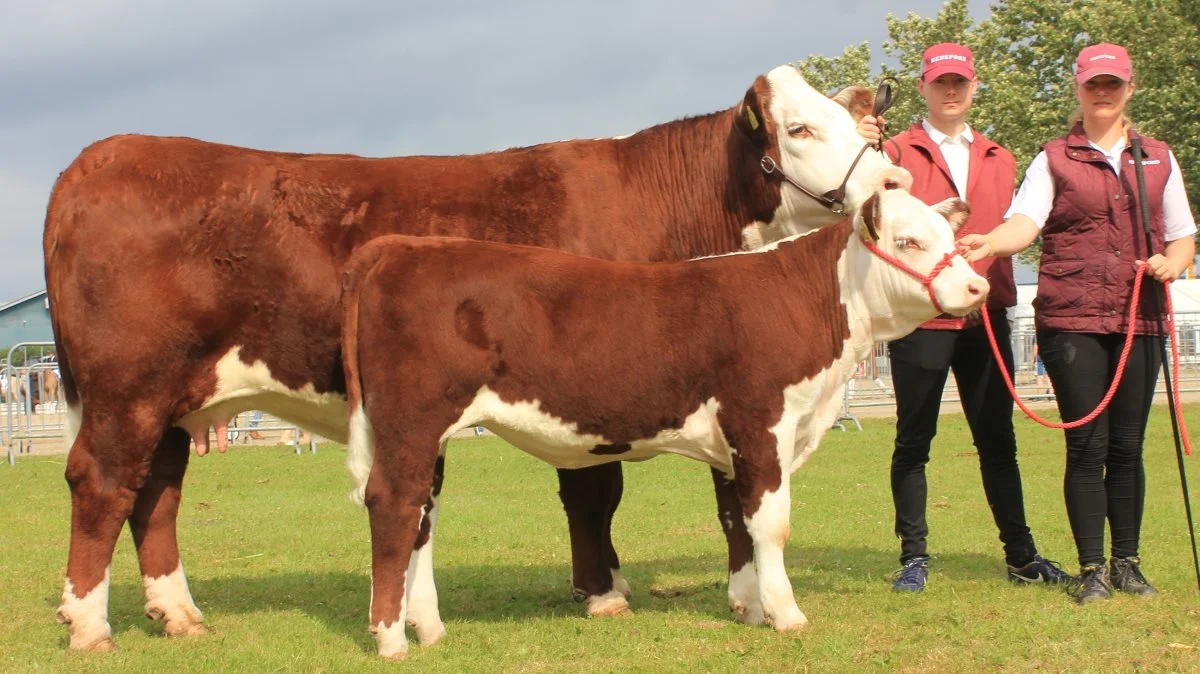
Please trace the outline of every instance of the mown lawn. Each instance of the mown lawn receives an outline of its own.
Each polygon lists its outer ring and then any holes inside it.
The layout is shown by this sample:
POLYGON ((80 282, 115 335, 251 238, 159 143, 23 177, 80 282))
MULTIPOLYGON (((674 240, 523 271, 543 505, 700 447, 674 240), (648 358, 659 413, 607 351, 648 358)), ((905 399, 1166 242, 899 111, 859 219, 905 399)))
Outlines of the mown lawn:
MULTIPOLYGON (((142 614, 142 591, 130 537, 123 533, 114 562, 109 616, 120 651, 110 654, 66 653, 66 629, 54 623, 68 543, 69 501, 61 457, 34 457, 0 467, 0 670, 113 672, 410 671, 464 672, 735 671, 1200 671, 1200 608, 1166 409, 1155 408, 1148 444, 1148 493, 1142 551, 1146 573, 1163 594, 1149 601, 1125 597, 1081 609, 1058 590, 1009 587, 963 418, 944 416, 930 469, 931 546, 935 556, 931 585, 922 596, 894 596, 889 583, 899 549, 892 532, 888 474, 892 421, 868 418, 861 433, 832 431, 810 464, 793 477, 793 534, 788 556, 791 580, 812 626, 796 636, 736 624, 726 607, 723 545, 706 467, 674 456, 626 466, 626 494, 615 525, 616 540, 634 596, 632 617, 588 620, 571 598, 566 530, 552 469, 494 439, 459 440, 451 449, 437 540, 436 572, 449 638, 431 649, 413 648, 404 664, 379 661, 367 628, 369 544, 366 512, 351 504, 343 450, 331 445, 297 458, 288 448, 235 448, 228 454, 193 460, 180 519, 181 542, 192 589, 214 633, 192 640, 168 640, 142 614)), ((1022 422, 1018 424, 1029 519, 1044 555, 1076 567, 1061 491, 1063 456, 1061 434, 1022 422)), ((1192 460, 1193 498, 1200 470, 1192 460)), ((1200 406, 1188 411, 1200 426, 1200 406)))

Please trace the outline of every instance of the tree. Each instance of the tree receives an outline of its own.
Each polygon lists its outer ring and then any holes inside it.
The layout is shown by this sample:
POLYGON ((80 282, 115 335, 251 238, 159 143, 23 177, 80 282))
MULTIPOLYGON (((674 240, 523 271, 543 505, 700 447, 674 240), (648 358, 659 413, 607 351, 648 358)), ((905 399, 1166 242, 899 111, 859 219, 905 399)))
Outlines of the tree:
MULTIPOLYGON (((963 43, 973 50, 981 84, 970 116, 973 126, 1014 152, 1020 175, 1044 143, 1067 132, 1067 119, 1075 108, 1073 65, 1078 52, 1088 44, 1107 41, 1125 45, 1134 61, 1136 90, 1128 112, 1139 130, 1169 143, 1185 172, 1193 213, 1200 209, 1200 137, 1190 122, 1196 113, 1188 95, 1200 86, 1200 4, 1194 0, 1036 0, 997 0, 988 18, 974 25, 964 0, 949 0, 933 19, 910 13, 904 18, 887 16, 888 36, 881 49, 899 67, 880 63, 877 77, 894 76, 900 81, 899 98, 888 116, 890 129, 896 132, 921 117, 924 105, 914 88, 924 48, 943 40, 963 43)), ((871 79, 869 44, 864 43, 833 58, 812 56, 797 63, 807 78, 811 72, 825 90, 871 79)), ((1037 259, 1036 247, 1023 254, 1024 259, 1037 259)))

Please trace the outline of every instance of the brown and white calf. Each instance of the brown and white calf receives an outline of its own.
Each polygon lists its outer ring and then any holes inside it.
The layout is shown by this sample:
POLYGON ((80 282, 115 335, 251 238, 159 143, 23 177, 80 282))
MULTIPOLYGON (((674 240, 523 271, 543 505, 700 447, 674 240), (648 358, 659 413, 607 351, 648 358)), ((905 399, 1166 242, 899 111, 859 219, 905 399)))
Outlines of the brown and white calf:
MULTIPOLYGON (((805 626, 784 568, 783 549, 790 534, 789 475, 807 459, 837 415, 845 383, 878 341, 898 338, 943 311, 961 316, 981 306, 989 287, 955 251, 952 228, 966 218, 966 205, 956 199, 931 208, 902 190, 880 191, 839 224, 753 252, 671 263, 611 262, 543 249, 447 238, 384 237, 364 246, 348 263, 343 300, 344 364, 351 412, 349 466, 369 512, 373 553, 370 623, 382 655, 396 658, 406 653, 405 623, 413 624, 418 636, 443 630, 429 606, 409 603, 406 585, 414 545, 428 534, 422 523, 447 439, 461 429, 481 424, 517 447, 559 468, 578 468, 621 460, 643 460, 669 451, 705 462, 726 476, 736 494, 723 523, 735 536, 752 541, 752 564, 731 579, 730 600, 744 622, 768 622, 782 632, 805 626)), ((622 605, 625 599, 615 590, 607 599, 622 605)))
MULTIPOLYGON (((49 202, 44 241, 47 287, 71 428, 66 473, 72 496, 70 549, 59 619, 70 624, 71 648, 111 648, 107 614, 108 572, 117 535, 127 520, 144 577, 147 615, 164 620, 167 635, 203 633, 202 617, 189 591, 177 544, 176 521, 191 442, 204 454, 212 425, 223 450, 227 419, 243 410, 261 409, 342 442, 348 433, 340 348, 339 277, 352 250, 385 234, 450 235, 548 247, 609 259, 676 260, 740 250, 836 221, 822 195, 844 185, 846 206, 857 207, 882 183, 910 184, 911 176, 870 151, 851 169, 864 144, 845 109, 811 88, 794 68, 786 65, 757 78, 737 103, 723 111, 662 124, 620 139, 574 140, 472 156, 372 158, 268 152, 179 138, 117 136, 87 147, 58 180, 49 202)), ((622 490, 619 463, 582 471, 560 471, 561 492, 570 528, 575 589, 593 600, 623 585, 608 528, 622 490)), ((425 545, 415 565, 429 570, 432 547, 425 545)))

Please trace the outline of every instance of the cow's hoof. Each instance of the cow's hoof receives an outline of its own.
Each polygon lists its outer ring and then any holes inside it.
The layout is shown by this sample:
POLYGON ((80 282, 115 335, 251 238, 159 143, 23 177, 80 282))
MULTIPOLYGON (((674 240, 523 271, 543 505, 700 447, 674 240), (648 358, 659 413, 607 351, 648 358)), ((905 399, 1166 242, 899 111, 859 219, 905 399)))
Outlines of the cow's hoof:
POLYGON ((408 621, 408 626, 412 628, 421 647, 429 647, 438 643, 448 634, 443 622, 439 621, 433 622, 424 622, 419 624, 412 621, 408 621))
POLYGON ((766 616, 760 604, 747 604, 740 602, 735 602, 732 608, 736 612, 738 621, 743 624, 750 625, 762 625, 766 620, 766 616))
POLYGON ((797 632, 805 629, 808 625, 808 621, 805 615, 797 609, 786 612, 785 617, 779 618, 768 617, 768 621, 777 632, 785 633, 790 632, 797 632))
POLYGON ((164 625, 164 634, 169 637, 188 637, 203 636, 209 634, 210 630, 204 623, 188 621, 167 621, 164 625))
POLYGON ((378 654, 385 659, 398 660, 405 658, 408 652, 408 643, 405 635, 403 622, 397 622, 385 627, 382 623, 370 629, 376 640, 378 649, 378 654))
POLYGON ((587 612, 590 617, 615 617, 630 614, 631 610, 627 600, 619 590, 613 590, 603 595, 589 597, 587 612))
POLYGON ((632 594, 630 585, 623 577, 619 571, 615 570, 612 571, 613 581, 613 589, 621 593, 627 601, 632 599, 632 594))
POLYGON ((113 652, 117 650, 117 645, 113 642, 111 638, 104 638, 83 646, 77 646, 72 644, 70 648, 77 651, 96 652, 113 652))

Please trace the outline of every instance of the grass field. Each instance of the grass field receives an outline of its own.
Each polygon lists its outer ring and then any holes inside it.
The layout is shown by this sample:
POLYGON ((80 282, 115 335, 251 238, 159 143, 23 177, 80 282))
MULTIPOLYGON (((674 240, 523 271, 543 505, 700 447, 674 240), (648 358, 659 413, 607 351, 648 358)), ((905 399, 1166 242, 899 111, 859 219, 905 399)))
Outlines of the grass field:
MULTIPOLYGON (((791 636, 735 623, 726 605, 723 545, 706 467, 671 456, 626 467, 626 493, 613 530, 633 592, 633 616, 588 620, 570 595, 568 542, 552 469, 492 438, 456 441, 450 449, 435 560, 442 611, 450 636, 432 649, 413 648, 404 664, 380 661, 368 632, 369 548, 367 516, 346 497, 351 486, 340 447, 324 445, 318 455, 294 456, 288 448, 242 448, 192 461, 179 522, 182 550, 194 595, 214 633, 190 640, 168 640, 142 614, 142 592, 130 536, 123 534, 113 563, 110 620, 120 650, 112 654, 66 653, 66 629, 54 623, 68 544, 69 502, 61 457, 32 457, 0 468, 0 669, 5 671, 156 672, 385 671, 492 672, 711 671, 1200 671, 1200 607, 1166 410, 1156 407, 1147 443, 1148 492, 1142 551, 1145 572, 1163 594, 1150 601, 1125 596, 1081 609, 1058 590, 1009 587, 963 418, 944 416, 930 466, 931 582, 924 595, 896 596, 889 589, 899 547, 893 537, 888 477, 892 420, 867 419, 862 433, 831 431, 811 462, 793 477, 793 533, 787 559, 798 602, 813 624, 805 631, 791 636)), ((1061 434, 1023 421, 1018 427, 1028 515, 1043 554, 1076 567, 1061 491, 1063 456, 1061 434)), ((1200 407, 1189 407, 1189 416, 1200 426, 1200 407)), ((1194 488, 1200 470, 1190 461, 1194 488)))

